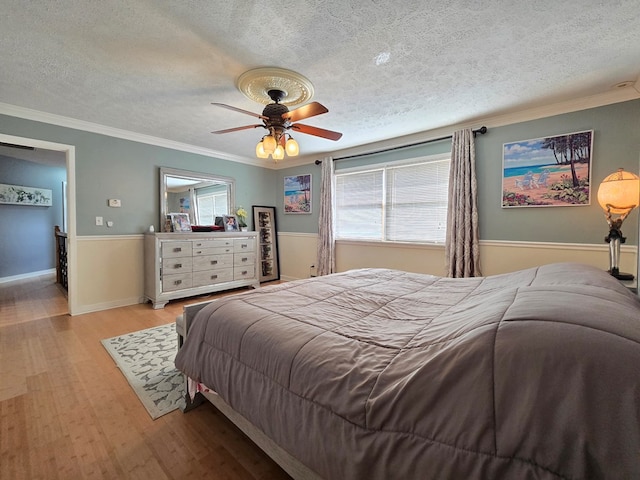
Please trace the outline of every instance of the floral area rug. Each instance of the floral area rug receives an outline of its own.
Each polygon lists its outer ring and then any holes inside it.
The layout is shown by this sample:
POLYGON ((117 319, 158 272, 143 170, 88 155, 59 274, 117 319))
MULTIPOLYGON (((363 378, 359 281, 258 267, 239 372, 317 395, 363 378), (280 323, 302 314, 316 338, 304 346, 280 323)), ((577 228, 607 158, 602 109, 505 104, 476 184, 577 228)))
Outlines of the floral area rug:
POLYGON ((124 375, 146 409, 153 419, 160 417, 184 405, 184 379, 181 373, 175 368, 174 359, 177 352, 177 335, 174 322, 172 323, 102 340, 103 345, 124 375))

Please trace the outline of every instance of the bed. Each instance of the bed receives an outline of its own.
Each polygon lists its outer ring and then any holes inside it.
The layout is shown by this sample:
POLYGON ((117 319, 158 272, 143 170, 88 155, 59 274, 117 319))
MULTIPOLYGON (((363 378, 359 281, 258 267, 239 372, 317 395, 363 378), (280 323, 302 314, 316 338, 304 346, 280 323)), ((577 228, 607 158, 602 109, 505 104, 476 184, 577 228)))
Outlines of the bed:
POLYGON ((363 269, 265 287, 197 306, 198 313, 189 319, 186 340, 176 356, 176 365, 198 390, 209 392, 224 411, 246 423, 277 450, 301 469, 288 470, 294 477, 336 479, 504 479, 640 478, 640 299, 607 273, 586 265, 563 262, 501 275, 478 278, 454 279, 383 269, 363 269))

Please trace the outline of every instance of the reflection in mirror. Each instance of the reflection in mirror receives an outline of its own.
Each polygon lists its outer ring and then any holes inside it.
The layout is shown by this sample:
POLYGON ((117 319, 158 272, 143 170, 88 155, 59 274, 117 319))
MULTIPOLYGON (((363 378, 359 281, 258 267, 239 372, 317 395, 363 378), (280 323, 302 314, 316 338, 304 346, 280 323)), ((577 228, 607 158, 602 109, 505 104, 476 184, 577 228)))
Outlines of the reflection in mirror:
POLYGON ((203 226, 214 226, 215 217, 229 214, 235 211, 235 182, 233 178, 197 172, 161 167, 160 172, 160 221, 161 231, 170 231, 165 227, 167 215, 171 213, 188 213, 192 225, 203 226))

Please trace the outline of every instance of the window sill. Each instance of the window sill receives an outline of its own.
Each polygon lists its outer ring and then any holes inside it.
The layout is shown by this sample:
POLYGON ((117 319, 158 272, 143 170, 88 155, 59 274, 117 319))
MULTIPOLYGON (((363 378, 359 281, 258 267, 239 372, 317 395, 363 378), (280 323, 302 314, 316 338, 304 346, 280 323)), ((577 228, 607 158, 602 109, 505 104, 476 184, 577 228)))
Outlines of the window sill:
POLYGON ((338 239, 335 241, 337 245, 354 245, 375 247, 384 248, 401 248, 430 249, 443 250, 445 246, 443 243, 428 243, 406 242, 381 241, 348 239, 338 239))

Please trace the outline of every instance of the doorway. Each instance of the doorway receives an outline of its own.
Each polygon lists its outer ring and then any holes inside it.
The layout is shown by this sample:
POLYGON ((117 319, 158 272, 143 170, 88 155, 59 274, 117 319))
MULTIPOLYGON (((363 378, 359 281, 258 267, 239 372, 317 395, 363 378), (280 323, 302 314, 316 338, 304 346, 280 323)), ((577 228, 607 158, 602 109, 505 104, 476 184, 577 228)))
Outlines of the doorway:
MULTIPOLYGON (((77 267, 76 258, 77 252, 76 229, 76 204, 75 199, 76 195, 75 184, 75 146, 34 139, 7 135, 0 133, 0 142, 13 145, 20 145, 28 148, 21 149, 23 156, 17 158, 28 159, 24 155, 31 151, 45 151, 58 152, 64 155, 64 162, 66 166, 66 196, 65 201, 66 207, 67 239, 68 243, 67 266, 68 285, 67 294, 67 301, 69 314, 73 315, 77 308, 77 267)), ((50 235, 53 241, 53 229, 50 235)))

